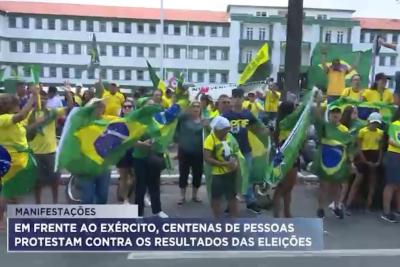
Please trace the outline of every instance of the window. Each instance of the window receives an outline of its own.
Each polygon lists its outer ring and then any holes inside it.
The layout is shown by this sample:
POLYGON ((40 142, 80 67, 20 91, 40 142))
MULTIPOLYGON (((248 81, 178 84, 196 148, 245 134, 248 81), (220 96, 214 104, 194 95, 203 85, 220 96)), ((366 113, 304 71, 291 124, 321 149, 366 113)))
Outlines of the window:
POLYGON ((222 36, 225 37, 229 37, 229 27, 223 27, 222 30, 222 36))
POLYGON ((125 46, 125 57, 131 57, 132 55, 131 50, 132 52, 131 46, 125 46))
POLYGON ((62 19, 61 22, 61 30, 67 31, 68 29, 68 20, 66 19, 62 19))
POLYGON ((100 51, 99 52, 101 56, 107 56, 107 49, 106 45, 100 45, 100 51))
POLYGON ((112 56, 117 57, 115 56, 119 56, 119 46, 115 45, 113 45, 112 48, 112 56))
POLYGON ((62 54, 69 54, 69 45, 67 44, 62 44, 62 54))
POLYGON ((222 49, 221 52, 221 60, 229 60, 229 50, 227 49, 222 49))
POLYGON ((209 73, 209 82, 212 83, 216 83, 216 73, 209 73))
POLYGON ((105 69, 101 69, 100 72, 101 78, 104 80, 108 79, 107 78, 107 70, 105 69))
POLYGON ((394 55, 390 56, 390 66, 396 66, 396 57, 397 56, 394 55))
POLYGON ((22 20, 22 27, 26 29, 28 29, 30 25, 29 18, 30 17, 23 17, 22 20))
POLYGON ((10 43, 10 52, 17 52, 17 41, 10 41, 9 45, 10 43))
POLYGON ((62 78, 70 78, 70 72, 69 67, 63 67, 62 70, 62 78))
POLYGON ((266 35, 266 29, 264 28, 260 28, 259 31, 259 40, 267 40, 265 39, 266 35))
POLYGON ((49 77, 54 78, 58 77, 57 76, 57 68, 55 67, 50 67, 49 70, 49 77))
POLYGON ((131 33, 132 31, 132 24, 129 22, 125 22, 125 33, 131 33))
POLYGON ((169 33, 169 28, 168 24, 165 24, 164 27, 163 32, 164 30, 164 34, 168 35, 169 33))
POLYGON ((144 24, 140 23, 138 23, 137 26, 137 33, 142 34, 144 33, 144 24))
POLYGON ((193 55, 194 48, 190 47, 188 51, 188 59, 193 59, 194 58, 193 55))
POLYGON ((75 71, 75 78, 77 79, 81 79, 82 77, 82 69, 80 68, 76 68, 75 71))
POLYGON ((198 35, 201 36, 205 36, 205 30, 204 26, 199 26, 198 29, 198 35))
POLYGON ((266 17, 267 15, 267 13, 266 12, 262 12, 261 15, 262 17, 266 17))
POLYGON ((246 39, 249 40, 253 40, 253 28, 251 27, 247 27, 246 32, 246 39))
POLYGON ((257 11, 256 14, 256 16, 260 17, 261 16, 261 12, 259 11, 257 11))
POLYGON ((204 73, 202 72, 198 72, 197 75, 197 82, 204 82, 204 73))
POLYGON ((26 53, 30 53, 30 42, 28 41, 24 41, 23 44, 23 52, 26 53))
POLYGON ((174 35, 181 35, 181 29, 180 25, 175 25, 174 28, 174 35))
POLYGON ((99 24, 99 31, 102 32, 106 32, 106 21, 100 21, 99 24))
POLYGON ((156 25, 154 24, 150 24, 149 26, 149 30, 150 34, 156 34, 156 25))
POLYGON ((118 33, 119 31, 119 22, 115 21, 113 21, 112 24, 112 32, 114 33, 118 33))
POLYGON ((40 78, 44 78, 44 69, 43 65, 40 69, 40 75, 39 73, 40 77, 40 78))
POLYGON ((131 76, 131 70, 125 70, 125 80, 131 80, 132 79, 131 76))
POLYGON ((221 73, 221 83, 225 83, 224 84, 228 83, 228 73, 221 73))
POLYGON ((35 28, 38 29, 42 29, 43 28, 42 25, 43 27, 42 23, 42 19, 40 18, 36 18, 35 21, 35 28))
POLYGON ((188 35, 191 36, 195 35, 194 34, 194 32, 193 25, 189 25, 188 31, 188 35))
POLYGON ((375 39, 375 33, 371 32, 370 35, 370 43, 373 43, 375 39))
POLYGON ((36 53, 40 54, 43 53, 43 43, 41 42, 37 42, 36 45, 36 53))
POLYGON ((93 32, 93 27, 94 29, 93 23, 94 25, 93 21, 87 21, 86 24, 86 31, 89 32, 93 32))
POLYGON ((74 44, 74 52, 76 55, 80 55, 81 53, 81 44, 74 44))
POLYGON ((179 59, 180 57, 180 48, 174 47, 176 48, 173 48, 174 55, 174 59, 179 59))
POLYGON ((217 37, 218 35, 217 27, 213 27, 215 26, 211 27, 211 37, 217 37))
POLYGON ((91 79, 95 79, 95 70, 94 69, 90 69, 87 71, 87 75, 88 77, 86 78, 91 79))
POLYGON ((252 58, 252 53, 253 55, 252 51, 247 51, 246 56, 246 62, 244 63, 248 63, 251 62, 252 58))
POLYGON ((364 43, 365 41, 365 32, 362 31, 360 35, 360 43, 364 43))
POLYGON ((10 17, 8 18, 9 28, 16 28, 16 17, 10 17))
POLYGON ((23 68, 23 73, 24 77, 30 77, 30 69, 28 66, 23 68))
POLYGON ((397 43, 398 41, 398 34, 397 33, 393 33, 392 36, 392 43, 397 43))
POLYGON ((112 79, 115 80, 119 80, 120 78, 120 74, 119 69, 113 69, 112 72, 112 79))
POLYGON ((54 43, 49 43, 48 46, 48 53, 51 54, 56 54, 56 44, 54 43))
POLYGON ((379 65, 381 66, 385 66, 385 61, 386 57, 382 55, 380 56, 379 57, 379 65))
POLYGON ((187 80, 189 83, 193 82, 193 78, 192 77, 193 73, 191 72, 189 72, 187 76, 187 80))
POLYGON ((342 31, 338 31, 337 38, 337 43, 343 43, 343 37, 344 33, 342 31))
POLYGON ((213 48, 210 48, 210 60, 216 60, 217 58, 217 49, 213 48))
POLYGON ((137 57, 144 57, 144 47, 138 46, 137 49, 137 57))
POLYGON ((326 20, 327 19, 327 15, 325 14, 319 14, 318 16, 317 14, 317 19, 322 20, 326 20))
POLYGON ((326 31, 325 36, 325 41, 326 43, 330 43, 331 41, 331 35, 332 35, 331 31, 326 31))
POLYGON ((206 59, 205 58, 205 49, 203 48, 199 48, 198 51, 198 55, 197 59, 202 60, 206 59))
POLYGON ((49 18, 48 21, 48 29, 51 30, 55 30, 55 19, 49 18))
POLYGON ((81 31, 81 21, 79 20, 74 20, 73 23, 74 31, 81 31))
POLYGON ((137 70, 137 80, 139 81, 143 81, 144 79, 144 71, 142 70, 137 70))
POLYGON ((151 58, 155 58, 156 56, 156 47, 149 47, 149 57, 151 58))

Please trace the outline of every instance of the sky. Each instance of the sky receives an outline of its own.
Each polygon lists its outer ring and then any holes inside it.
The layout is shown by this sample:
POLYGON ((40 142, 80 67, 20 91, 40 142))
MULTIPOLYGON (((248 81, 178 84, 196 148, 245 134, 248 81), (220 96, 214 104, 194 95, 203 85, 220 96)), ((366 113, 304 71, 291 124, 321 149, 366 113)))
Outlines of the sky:
MULTIPOLYGON (((354 16, 361 17, 390 18, 400 19, 400 0, 304 0, 304 7, 322 8, 343 9, 349 9, 356 10, 354 16)), ((226 11, 226 7, 230 4, 245 5, 287 6, 288 0, 164 0, 164 7, 167 8, 192 9, 205 10, 226 11)), ((76 0, 31 0, 29 1, 42 2, 56 2, 83 4, 95 4, 125 6, 150 7, 160 7, 160 0, 76 0)), ((17 2, 21 0, 13 0, 17 2)))

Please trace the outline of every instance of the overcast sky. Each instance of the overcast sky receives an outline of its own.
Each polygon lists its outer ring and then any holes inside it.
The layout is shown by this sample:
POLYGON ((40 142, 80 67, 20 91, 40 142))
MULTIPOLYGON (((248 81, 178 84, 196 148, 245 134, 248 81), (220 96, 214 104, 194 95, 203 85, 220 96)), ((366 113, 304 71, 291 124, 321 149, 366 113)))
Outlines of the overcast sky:
MULTIPOLYGON (((400 3, 396 0, 304 0, 305 7, 327 8, 350 9, 356 10, 355 16, 382 18, 400 18, 400 3)), ((280 6, 287 6, 288 0, 164 0, 164 8, 170 8, 191 9, 210 10, 225 11, 228 4, 280 6)), ((160 7, 160 0, 78 0, 32 0, 38 2, 60 2, 84 4, 93 4, 112 5, 127 6, 150 7, 160 7)))

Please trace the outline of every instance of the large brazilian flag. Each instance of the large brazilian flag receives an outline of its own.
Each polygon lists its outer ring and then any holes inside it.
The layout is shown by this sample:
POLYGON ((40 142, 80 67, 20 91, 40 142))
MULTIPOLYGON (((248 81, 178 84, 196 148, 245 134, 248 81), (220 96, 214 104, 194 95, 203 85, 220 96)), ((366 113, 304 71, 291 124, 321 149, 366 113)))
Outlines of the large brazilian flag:
POLYGON ((2 192, 3 196, 7 198, 16 197, 26 194, 32 190, 36 182, 37 175, 36 174, 36 162, 32 155, 28 149, 23 147, 17 146, 0 145, 0 176, 2 187, 2 192))

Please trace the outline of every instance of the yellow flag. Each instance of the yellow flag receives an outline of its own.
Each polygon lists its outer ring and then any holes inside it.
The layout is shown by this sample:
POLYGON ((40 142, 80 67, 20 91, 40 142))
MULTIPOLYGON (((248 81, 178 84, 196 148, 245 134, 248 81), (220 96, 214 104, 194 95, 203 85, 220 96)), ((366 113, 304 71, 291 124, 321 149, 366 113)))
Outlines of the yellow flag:
POLYGON ((240 85, 244 84, 254 73, 260 65, 265 64, 269 59, 269 48, 268 43, 265 43, 259 50, 257 53, 255 58, 248 64, 243 72, 240 77, 238 83, 240 85))

